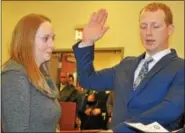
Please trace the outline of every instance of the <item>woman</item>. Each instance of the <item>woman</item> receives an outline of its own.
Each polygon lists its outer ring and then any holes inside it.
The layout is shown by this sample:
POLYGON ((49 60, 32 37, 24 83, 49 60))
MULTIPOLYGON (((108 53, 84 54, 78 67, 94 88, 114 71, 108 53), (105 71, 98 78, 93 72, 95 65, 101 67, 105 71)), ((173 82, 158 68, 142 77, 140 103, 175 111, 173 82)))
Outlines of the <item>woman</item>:
POLYGON ((55 132, 59 118, 61 113, 60 106, 57 100, 58 93, 56 87, 50 78, 48 72, 48 62, 50 59, 54 45, 54 41, 55 35, 51 23, 50 19, 45 16, 37 14, 28 14, 19 20, 13 32, 12 39, 10 45, 10 58, 4 65, 2 76, 2 123, 3 131, 8 132, 55 132))

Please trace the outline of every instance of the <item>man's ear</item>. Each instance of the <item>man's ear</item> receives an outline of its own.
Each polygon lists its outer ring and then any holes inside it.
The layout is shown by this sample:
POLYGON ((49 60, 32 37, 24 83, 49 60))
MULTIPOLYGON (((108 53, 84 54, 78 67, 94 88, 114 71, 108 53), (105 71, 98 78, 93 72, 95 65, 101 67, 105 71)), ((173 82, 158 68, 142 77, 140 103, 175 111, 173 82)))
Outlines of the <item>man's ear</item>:
POLYGON ((168 34, 171 35, 174 31, 174 25, 172 24, 171 23, 168 27, 168 34))

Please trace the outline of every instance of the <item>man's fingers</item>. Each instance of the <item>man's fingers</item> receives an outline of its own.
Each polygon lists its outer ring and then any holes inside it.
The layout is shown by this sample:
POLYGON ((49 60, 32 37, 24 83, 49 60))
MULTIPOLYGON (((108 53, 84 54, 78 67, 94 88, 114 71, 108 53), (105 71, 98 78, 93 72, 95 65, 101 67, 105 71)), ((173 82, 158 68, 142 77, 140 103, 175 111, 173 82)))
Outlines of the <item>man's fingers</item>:
POLYGON ((103 27, 107 19, 108 15, 108 13, 106 11, 103 15, 103 17, 101 19, 100 23, 103 27))
POLYGON ((106 10, 104 9, 100 9, 97 14, 96 22, 97 21, 98 23, 102 23, 101 22, 104 17, 106 13, 106 10))
POLYGON ((96 19, 96 12, 93 12, 88 23, 88 25, 92 24, 96 19))
POLYGON ((103 35, 108 31, 109 27, 104 27, 102 33, 103 31, 102 35, 103 35))

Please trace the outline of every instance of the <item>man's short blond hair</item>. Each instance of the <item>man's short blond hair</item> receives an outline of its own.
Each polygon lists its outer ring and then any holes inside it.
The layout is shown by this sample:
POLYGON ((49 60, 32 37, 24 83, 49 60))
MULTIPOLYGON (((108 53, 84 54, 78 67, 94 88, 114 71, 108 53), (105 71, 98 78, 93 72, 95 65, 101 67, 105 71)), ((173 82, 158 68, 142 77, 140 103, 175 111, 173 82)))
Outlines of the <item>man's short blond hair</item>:
POLYGON ((154 3, 151 3, 147 5, 142 9, 141 8, 140 14, 140 16, 142 12, 149 11, 153 12, 158 10, 162 10, 164 12, 165 16, 165 23, 168 25, 173 24, 173 17, 171 9, 165 4, 157 2, 152 2, 154 3))

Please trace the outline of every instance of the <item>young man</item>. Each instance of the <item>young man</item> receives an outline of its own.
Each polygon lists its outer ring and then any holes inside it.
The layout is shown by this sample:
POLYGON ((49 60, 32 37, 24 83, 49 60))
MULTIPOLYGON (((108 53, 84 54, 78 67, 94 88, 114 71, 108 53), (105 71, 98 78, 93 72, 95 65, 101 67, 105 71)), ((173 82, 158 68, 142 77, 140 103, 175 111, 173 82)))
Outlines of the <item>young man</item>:
POLYGON ((179 58, 175 50, 169 48, 169 38, 174 30, 172 13, 169 7, 161 3, 150 3, 143 8, 140 13, 140 34, 143 45, 146 51, 137 57, 127 57, 114 67, 101 71, 95 72, 93 65, 94 55, 94 43, 102 37, 108 29, 108 27, 104 27, 108 14, 104 9, 99 10, 98 12, 93 14, 88 23, 84 28, 82 41, 73 46, 73 48, 77 62, 77 66, 80 85, 85 88, 92 88, 98 90, 102 88, 111 88, 115 95, 114 108, 112 121, 113 131, 118 132, 132 132, 134 131, 123 122, 140 122, 144 124, 149 124, 156 121, 169 130, 179 129, 178 123, 184 111, 184 59, 179 58))
POLYGON ((61 73, 60 76, 61 85, 60 88, 60 96, 59 101, 67 102, 68 101, 75 102, 77 98, 77 91, 71 80, 71 78, 75 79, 74 78, 72 74, 69 74, 69 75, 65 73, 61 73))

